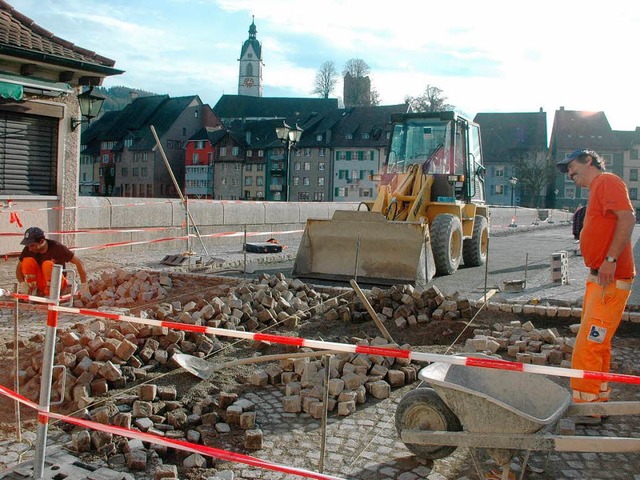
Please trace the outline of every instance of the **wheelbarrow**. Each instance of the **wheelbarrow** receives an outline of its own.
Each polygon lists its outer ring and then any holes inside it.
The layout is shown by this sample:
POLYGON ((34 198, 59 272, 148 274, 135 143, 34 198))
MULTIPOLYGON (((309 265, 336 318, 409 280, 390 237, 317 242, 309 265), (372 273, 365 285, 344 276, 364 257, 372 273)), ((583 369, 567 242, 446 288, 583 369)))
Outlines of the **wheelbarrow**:
POLYGON ((418 387, 401 398, 395 416, 396 429, 402 441, 413 454, 431 460, 447 457, 461 446, 470 447, 478 475, 482 478, 475 454, 476 449, 483 448, 502 469, 501 479, 510 479, 510 461, 518 451, 526 451, 520 478, 524 478, 525 468, 531 451, 616 452, 640 452, 640 438, 561 435, 553 434, 554 428, 561 418, 577 415, 617 415, 640 414, 640 402, 611 402, 592 404, 574 404, 568 390, 544 376, 536 374, 471 367, 436 362, 422 369, 418 377, 433 388, 418 387))

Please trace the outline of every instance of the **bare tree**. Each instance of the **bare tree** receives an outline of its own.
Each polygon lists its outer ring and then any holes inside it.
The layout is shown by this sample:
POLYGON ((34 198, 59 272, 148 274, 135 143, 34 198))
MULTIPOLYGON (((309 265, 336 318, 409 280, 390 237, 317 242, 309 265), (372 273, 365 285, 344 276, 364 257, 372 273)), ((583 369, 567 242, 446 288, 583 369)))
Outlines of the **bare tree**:
POLYGON ((433 112, 454 110, 454 106, 447 103, 447 97, 443 95, 443 91, 439 88, 428 84, 422 95, 417 97, 405 96, 405 103, 409 104, 414 112, 433 112))
POLYGON ((319 95, 322 98, 328 98, 334 89, 337 82, 337 70, 333 61, 328 61, 323 63, 318 71, 317 71, 314 82, 314 88, 311 93, 319 95))
POLYGON ((517 182, 520 186, 520 190, 523 194, 523 199, 522 206, 538 207, 541 198, 544 198, 544 190, 553 180, 555 173, 555 167, 548 157, 546 148, 533 148, 516 153, 511 156, 515 169, 515 174, 517 178, 517 182))
POLYGON ((370 72, 370 68, 368 64, 364 60, 357 58, 352 58, 346 62, 342 72, 343 76, 349 74, 355 78, 359 78, 367 76, 370 72))
POLYGON ((381 101, 381 99, 379 93, 375 87, 371 86, 370 97, 370 105, 372 106, 376 106, 380 105, 381 101))

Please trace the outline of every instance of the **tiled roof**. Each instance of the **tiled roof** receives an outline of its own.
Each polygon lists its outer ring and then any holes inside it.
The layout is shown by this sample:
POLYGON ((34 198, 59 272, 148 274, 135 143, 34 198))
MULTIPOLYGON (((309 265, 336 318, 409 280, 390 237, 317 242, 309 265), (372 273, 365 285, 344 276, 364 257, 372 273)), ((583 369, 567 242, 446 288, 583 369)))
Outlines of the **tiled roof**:
POLYGON ((169 99, 169 95, 155 95, 157 96, 139 97, 125 107, 121 112, 121 121, 116 123, 104 136, 104 141, 117 141, 123 138, 124 134, 129 131, 137 132, 148 126, 148 121, 161 105, 169 99))
POLYGON ((135 150, 148 150, 154 147, 156 143, 150 128, 149 127, 153 125, 158 137, 162 137, 167 130, 173 125, 178 118, 197 96, 194 95, 190 96, 169 98, 159 106, 145 123, 144 128, 140 132, 140 140, 135 142, 130 149, 135 150))
POLYGON ((106 132, 114 126, 119 121, 122 111, 110 111, 105 113, 88 126, 86 130, 82 132, 81 143, 87 146, 81 153, 83 155, 90 155, 94 156, 100 154, 100 141, 106 132))
POLYGON ((611 128, 604 112, 591 112, 560 109, 556 110, 551 138, 553 154, 564 151, 579 148, 590 148, 596 150, 619 149, 618 139, 611 128))
POLYGON ((342 117, 335 126, 332 138, 332 145, 336 147, 386 147, 389 143, 386 134, 391 128, 391 114, 407 113, 408 105, 406 104, 365 107, 355 107, 344 109, 342 117), (363 138, 362 134, 368 134, 369 138, 363 138), (345 137, 349 134, 353 135, 351 139, 345 137))
POLYGON ((104 67, 111 67, 115 66, 115 61, 97 54, 92 51, 77 46, 70 42, 60 38, 38 25, 31 19, 17 11, 4 0, 0 0, 0 51, 4 51, 8 48, 14 48, 29 53, 40 53, 63 59, 92 64, 104 67))
POLYGON ((507 160, 515 153, 531 150, 544 150, 547 146, 547 125, 545 112, 522 112, 518 113, 478 113, 473 120, 480 125, 484 162, 501 161, 507 160))
POLYGON ((261 119, 284 118, 294 115, 304 116, 313 112, 324 113, 338 108, 337 99, 309 98, 265 97, 258 97, 242 95, 222 95, 213 108, 218 117, 227 122, 233 119, 261 119))

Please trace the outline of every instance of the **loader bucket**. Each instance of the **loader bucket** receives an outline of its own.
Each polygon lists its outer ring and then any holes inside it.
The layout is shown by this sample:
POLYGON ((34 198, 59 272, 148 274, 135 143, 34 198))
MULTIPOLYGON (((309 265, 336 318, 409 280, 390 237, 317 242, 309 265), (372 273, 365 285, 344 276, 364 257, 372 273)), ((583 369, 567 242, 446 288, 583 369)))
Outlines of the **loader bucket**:
POLYGON ((336 210, 331 220, 309 219, 300 244, 293 270, 294 277, 347 281, 351 279, 366 283, 391 285, 409 283, 419 287, 424 286, 435 274, 435 266, 429 238, 429 231, 426 223, 402 221, 389 221, 381 213, 365 211, 348 211, 336 210))

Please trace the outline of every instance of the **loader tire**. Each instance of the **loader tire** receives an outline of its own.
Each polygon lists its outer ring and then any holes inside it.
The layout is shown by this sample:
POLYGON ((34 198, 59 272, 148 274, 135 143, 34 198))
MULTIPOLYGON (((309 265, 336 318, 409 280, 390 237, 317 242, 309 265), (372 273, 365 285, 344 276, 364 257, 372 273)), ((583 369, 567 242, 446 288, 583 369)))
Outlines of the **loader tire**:
MULTIPOLYGON (((410 391, 403 397, 398 405, 395 415, 395 424, 398 435, 402 437, 403 430, 415 429, 436 432, 440 431, 451 432, 462 431, 462 426, 459 419, 433 389, 421 387, 410 391)), ((456 450, 457 446, 425 445, 406 442, 405 446, 418 457, 431 460, 443 458, 450 455, 456 450)))
POLYGON ((465 240, 463 244, 463 257, 464 265, 468 267, 474 267, 484 265, 486 261, 488 249, 488 223, 486 217, 482 216, 475 216, 472 238, 465 240))
POLYGON ((431 227, 431 236, 432 248, 437 275, 452 275, 458 268, 462 258, 462 246, 463 242, 462 227, 459 218, 451 214, 439 214, 433 221, 431 227))

